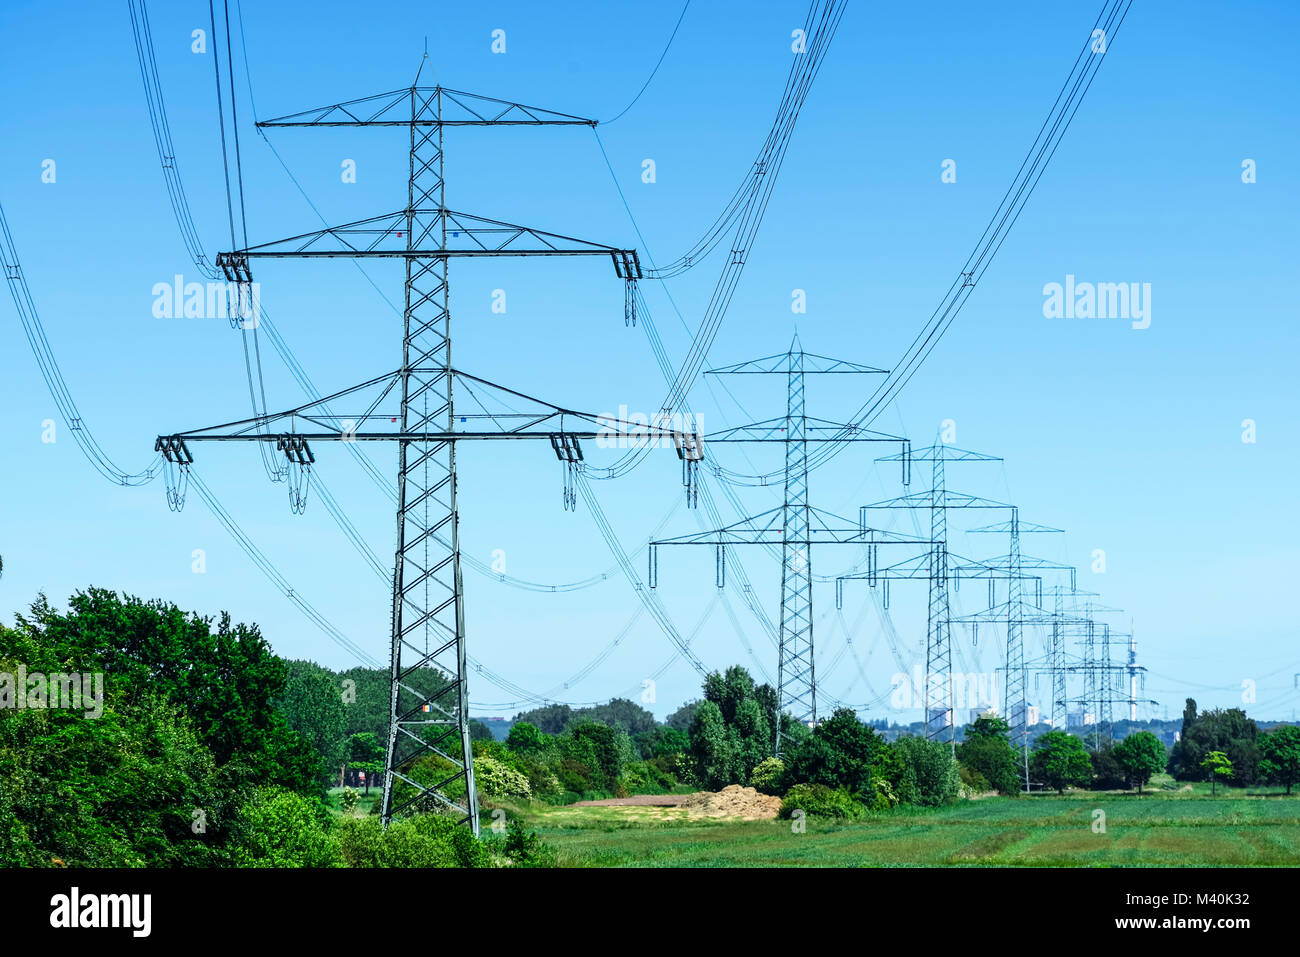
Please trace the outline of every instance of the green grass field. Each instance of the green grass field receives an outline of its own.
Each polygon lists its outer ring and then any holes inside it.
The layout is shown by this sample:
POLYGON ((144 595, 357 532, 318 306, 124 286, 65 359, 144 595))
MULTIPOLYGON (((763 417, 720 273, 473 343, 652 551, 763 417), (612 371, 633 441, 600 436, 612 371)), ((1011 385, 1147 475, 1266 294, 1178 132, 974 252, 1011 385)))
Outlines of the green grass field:
POLYGON ((1212 798, 1198 789, 1188 792, 1158 791, 1142 795, 1086 792, 1013 798, 989 797, 934 810, 902 809, 863 821, 839 823, 809 819, 805 833, 794 833, 790 821, 745 822, 690 819, 681 809, 528 806, 516 808, 530 827, 559 852, 561 865, 575 866, 1235 866, 1300 866, 1300 796, 1246 796, 1238 790, 1212 798), (1097 809, 1104 811, 1104 833, 1094 829, 1097 809))

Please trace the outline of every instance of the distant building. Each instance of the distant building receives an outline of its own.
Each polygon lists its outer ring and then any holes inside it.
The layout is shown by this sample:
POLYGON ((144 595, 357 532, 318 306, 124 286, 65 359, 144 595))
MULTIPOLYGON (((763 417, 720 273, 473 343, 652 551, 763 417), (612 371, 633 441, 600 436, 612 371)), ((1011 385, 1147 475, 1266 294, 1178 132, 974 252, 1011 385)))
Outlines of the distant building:
POLYGON ((955 722, 955 714, 953 709, 945 708, 931 709, 928 713, 928 725, 930 729, 953 727, 955 722))
MULTIPOLYGON (((1041 717, 1039 708, 1031 703, 1026 703, 1023 715, 1025 727, 1031 727, 1039 723, 1041 717)), ((1019 712, 1020 705, 1016 705, 1013 709, 1009 717, 1009 723, 1014 727, 1020 724, 1019 720, 1022 716, 1019 712)))
POLYGON ((1096 717, 1094 713, 1082 710, 1067 713, 1067 729, 1080 728, 1086 726, 1092 725, 1096 723, 1096 717))

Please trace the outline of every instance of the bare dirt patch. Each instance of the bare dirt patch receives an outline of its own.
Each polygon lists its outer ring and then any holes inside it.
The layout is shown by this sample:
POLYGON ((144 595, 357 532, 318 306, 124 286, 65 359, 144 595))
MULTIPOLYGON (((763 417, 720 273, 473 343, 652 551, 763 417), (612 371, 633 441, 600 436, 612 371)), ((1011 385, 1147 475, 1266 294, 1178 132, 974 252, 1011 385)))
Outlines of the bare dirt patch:
POLYGON ((676 807, 682 805, 691 795, 633 795, 627 797, 575 802, 570 806, 577 807, 611 807, 626 806, 649 807, 676 807))
POLYGON ((778 797, 760 794, 754 788, 732 785, 718 792, 701 791, 686 795, 633 795, 629 797, 576 802, 570 807, 656 807, 682 809, 692 818, 731 818, 745 820, 760 820, 777 818, 782 800, 778 797))
POLYGON ((692 817, 737 818, 744 820, 754 820, 773 819, 777 817, 781 806, 781 798, 774 796, 761 794, 751 787, 731 785, 718 792, 697 792, 686 796, 681 806, 687 809, 692 817))

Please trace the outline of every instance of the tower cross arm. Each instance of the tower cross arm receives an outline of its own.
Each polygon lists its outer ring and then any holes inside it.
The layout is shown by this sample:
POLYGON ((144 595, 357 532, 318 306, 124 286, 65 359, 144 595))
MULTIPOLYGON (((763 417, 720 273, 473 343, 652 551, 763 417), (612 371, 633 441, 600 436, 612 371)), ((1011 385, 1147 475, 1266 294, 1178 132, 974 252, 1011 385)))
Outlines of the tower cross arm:
POLYGON ((414 86, 388 92, 331 104, 258 122, 258 128, 297 127, 376 127, 545 126, 597 126, 595 120, 496 98, 434 86, 414 86))
POLYGON ((229 282, 248 281, 248 260, 255 258, 370 258, 445 259, 455 257, 610 256, 620 279, 641 279, 642 273, 637 251, 580 239, 531 227, 514 224, 442 208, 425 208, 400 211, 313 231, 235 251, 218 253, 217 262, 229 282))

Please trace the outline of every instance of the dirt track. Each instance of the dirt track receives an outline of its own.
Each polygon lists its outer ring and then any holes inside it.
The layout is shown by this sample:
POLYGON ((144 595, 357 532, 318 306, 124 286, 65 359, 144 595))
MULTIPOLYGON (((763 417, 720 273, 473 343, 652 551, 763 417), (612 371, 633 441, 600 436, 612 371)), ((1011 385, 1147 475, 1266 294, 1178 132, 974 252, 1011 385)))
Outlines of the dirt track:
POLYGON ((629 797, 575 802, 572 806, 576 807, 589 806, 639 806, 674 807, 682 805, 691 795, 634 795, 629 797))
POLYGON ((779 798, 760 794, 752 788, 731 785, 718 792, 701 791, 686 795, 635 795, 630 797, 576 802, 573 806, 681 807, 692 817, 735 818, 746 820, 772 819, 778 816, 781 802, 779 798))

